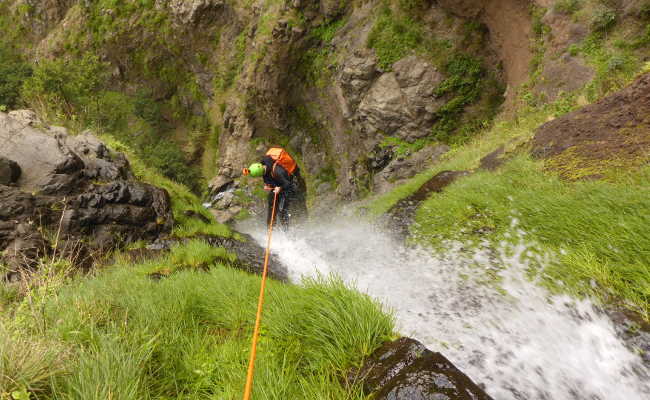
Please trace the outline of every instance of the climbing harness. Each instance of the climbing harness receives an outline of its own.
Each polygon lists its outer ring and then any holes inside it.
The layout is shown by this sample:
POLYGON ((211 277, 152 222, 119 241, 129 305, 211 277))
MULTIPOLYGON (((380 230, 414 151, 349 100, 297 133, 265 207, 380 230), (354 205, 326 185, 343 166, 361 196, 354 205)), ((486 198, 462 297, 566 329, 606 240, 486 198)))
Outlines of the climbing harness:
POLYGON ((264 261, 262 278, 256 318, 253 335, 246 382, 244 393, 243 400, 249 400, 251 395, 252 388, 254 367, 256 355, 256 351, 261 321, 262 312, 268 267, 270 252, 270 247, 274 222, 278 193, 274 193, 274 198, 271 219, 268 229, 268 235, 264 261))

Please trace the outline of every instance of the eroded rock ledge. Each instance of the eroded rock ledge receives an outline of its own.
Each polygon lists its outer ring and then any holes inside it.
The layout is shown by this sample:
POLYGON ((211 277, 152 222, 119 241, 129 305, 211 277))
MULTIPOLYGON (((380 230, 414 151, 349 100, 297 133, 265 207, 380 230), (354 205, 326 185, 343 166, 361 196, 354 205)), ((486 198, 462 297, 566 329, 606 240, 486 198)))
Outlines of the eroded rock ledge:
POLYGON ((169 194, 163 189, 134 180, 127 160, 123 154, 111 152, 99 139, 88 132, 75 136, 68 135, 65 128, 45 126, 31 111, 23 110, 0 114, 0 234, 0 263, 5 264, 4 279, 15 280, 22 270, 32 268, 38 264, 39 258, 53 254, 70 258, 80 265, 89 265, 90 255, 141 239, 150 240, 170 231, 173 223, 169 194))

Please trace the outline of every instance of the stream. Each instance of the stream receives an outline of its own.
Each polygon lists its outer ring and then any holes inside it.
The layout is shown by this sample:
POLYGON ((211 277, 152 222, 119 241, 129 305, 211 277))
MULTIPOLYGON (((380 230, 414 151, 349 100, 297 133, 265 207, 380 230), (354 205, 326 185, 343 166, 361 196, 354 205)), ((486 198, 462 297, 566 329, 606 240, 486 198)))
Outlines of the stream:
MULTIPOLYGON (((299 282, 302 276, 337 274, 347 282, 377 299, 395 314, 399 332, 423 342, 429 349, 441 352, 477 383, 485 385, 486 391, 496 400, 650 400, 650 372, 643 364, 639 355, 630 350, 618 336, 609 317, 588 300, 576 300, 567 296, 553 295, 527 278, 525 272, 531 260, 542 265, 548 261, 539 257, 521 257, 531 254, 526 244, 504 245, 502 249, 493 250, 486 248, 466 252, 459 243, 450 244, 448 250, 439 254, 405 246, 391 236, 368 224, 345 217, 300 227, 289 233, 274 232, 272 250, 288 267, 291 281, 299 282), (501 279, 499 286, 493 284, 495 276, 501 279)), ((266 242, 266 228, 253 222, 244 222, 237 229, 252 235, 263 247, 266 242)), ((513 228, 523 244, 524 233, 513 228)))

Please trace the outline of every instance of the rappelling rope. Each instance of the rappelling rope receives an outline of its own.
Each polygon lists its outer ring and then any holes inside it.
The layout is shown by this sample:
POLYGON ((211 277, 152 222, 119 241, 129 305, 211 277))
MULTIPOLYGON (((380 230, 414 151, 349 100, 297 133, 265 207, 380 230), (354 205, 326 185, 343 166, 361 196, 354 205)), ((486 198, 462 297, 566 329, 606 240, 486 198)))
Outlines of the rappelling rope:
POLYGON ((270 223, 268 229, 268 234, 261 285, 255 325, 253 334, 252 343, 245 388, 244 393, 243 400, 249 400, 251 395, 253 379, 254 367, 256 356, 256 351, 261 321, 262 311, 263 306, 266 281, 267 275, 271 241, 275 215, 278 193, 274 194, 272 213, 270 223))

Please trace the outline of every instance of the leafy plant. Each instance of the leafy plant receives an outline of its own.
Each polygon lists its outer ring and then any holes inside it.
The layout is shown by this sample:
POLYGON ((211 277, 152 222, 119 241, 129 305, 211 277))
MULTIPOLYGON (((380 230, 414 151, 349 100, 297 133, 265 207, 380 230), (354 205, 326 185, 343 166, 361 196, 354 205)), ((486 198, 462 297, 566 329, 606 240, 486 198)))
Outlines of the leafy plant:
POLYGON ((485 75, 485 71, 478 59, 465 55, 457 55, 449 61, 445 67, 445 71, 448 77, 436 90, 435 94, 438 98, 447 95, 452 97, 436 112, 437 120, 432 129, 433 137, 438 140, 445 142, 449 142, 453 133, 460 124, 459 116, 463 111, 465 106, 477 100, 481 94, 482 82, 485 75))

